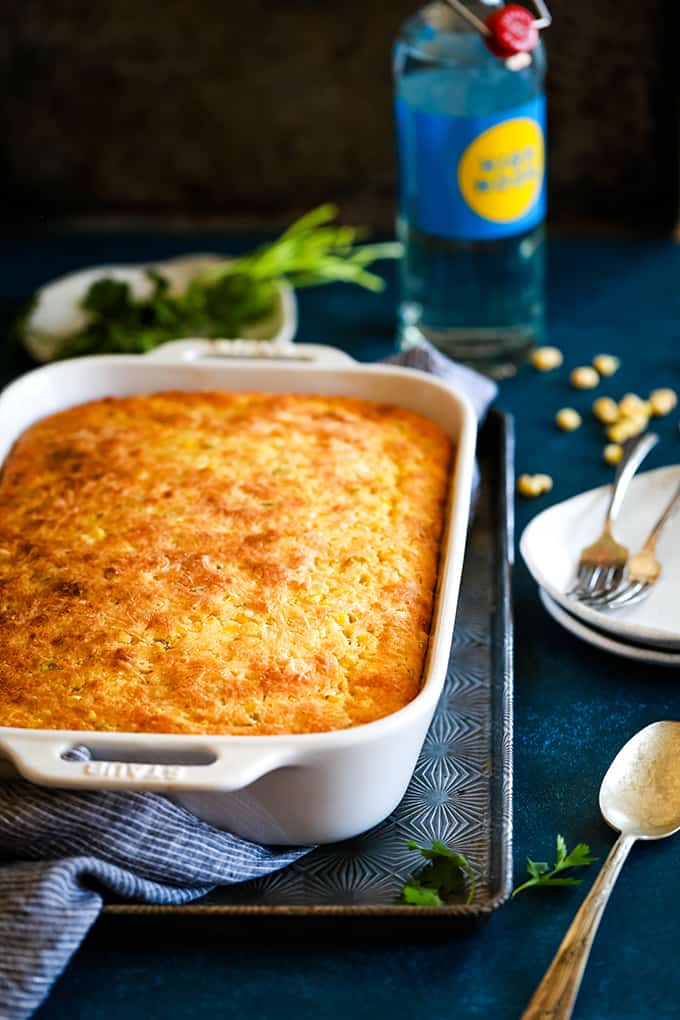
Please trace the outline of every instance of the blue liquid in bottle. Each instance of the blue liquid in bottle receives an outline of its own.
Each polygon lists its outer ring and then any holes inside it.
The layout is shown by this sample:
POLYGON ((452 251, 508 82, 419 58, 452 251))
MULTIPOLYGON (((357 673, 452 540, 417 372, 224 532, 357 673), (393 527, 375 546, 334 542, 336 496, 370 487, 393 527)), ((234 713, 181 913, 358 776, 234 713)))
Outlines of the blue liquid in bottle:
MULTIPOLYGON (((544 337, 544 96, 545 57, 541 43, 531 54, 531 64, 519 70, 510 70, 503 61, 489 52, 480 33, 444 4, 435 1, 405 23, 395 46, 394 59, 400 194, 397 230, 404 245, 399 312, 399 345, 409 347, 424 337, 447 354, 498 376, 512 374, 534 344, 544 337)), ((482 19, 499 5, 495 0, 471 0, 469 7, 482 19)))

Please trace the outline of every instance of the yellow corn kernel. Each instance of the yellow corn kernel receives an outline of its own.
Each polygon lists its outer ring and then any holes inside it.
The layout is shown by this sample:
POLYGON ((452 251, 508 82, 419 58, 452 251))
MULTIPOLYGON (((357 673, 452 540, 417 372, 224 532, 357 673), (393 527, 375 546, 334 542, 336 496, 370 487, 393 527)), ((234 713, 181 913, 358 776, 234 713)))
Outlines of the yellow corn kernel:
POLYGON ((648 401, 643 400, 635 394, 626 394, 619 403, 619 418, 617 424, 625 425, 628 429, 628 435, 637 435, 645 430, 649 422, 651 411, 651 406, 648 401))
POLYGON ((519 477, 517 484, 517 489, 520 494, 528 498, 534 498, 548 491, 552 488, 552 480, 549 475, 541 474, 532 476, 527 474, 524 474, 519 477))
POLYGON ((574 408, 563 408, 556 413, 555 422, 560 429, 567 431, 572 431, 580 427, 582 423, 581 415, 574 408))
POLYGON ((618 404, 612 398, 603 396, 595 400, 592 406, 592 410, 595 417, 601 422, 605 424, 612 424, 617 421, 619 414, 618 404))
POLYGON ((572 386, 578 389, 591 389, 598 385, 600 378, 596 370, 590 366, 580 366, 572 370, 570 377, 570 381, 572 386))
POLYGON ((635 423, 629 420, 621 420, 610 426, 607 430, 607 437, 614 443, 623 443, 628 439, 638 434, 642 429, 638 427, 635 423))
POLYGON ((536 474, 534 477, 534 481, 539 484, 542 493, 551 491, 553 487, 553 481, 552 477, 546 474, 536 474))
POLYGON ((620 416, 633 418, 647 411, 647 402, 638 395, 634 393, 627 393, 619 402, 618 407, 620 416))
POLYGON ((651 408, 651 413, 656 416, 661 416, 666 415, 672 411, 677 404, 678 399, 675 391, 669 388, 655 389, 649 396, 649 401, 651 408))
POLYGON ((623 451, 622 446, 617 443, 610 443, 605 446, 603 452, 603 457, 606 462, 613 465, 618 464, 622 457, 623 451))
POLYGON ((597 372, 602 376, 611 376, 620 368, 620 358, 609 354, 601 354, 593 358, 593 365, 597 372))
POLYGON ((645 412, 641 412, 640 414, 634 415, 629 418, 628 417, 618 420, 632 423, 631 425, 635 426, 636 432, 633 434, 638 434, 646 429, 649 423, 649 415, 645 412))
POLYGON ((558 348, 550 346, 538 347, 533 353, 531 359, 533 365, 537 370, 542 372, 549 371, 560 366, 563 362, 563 354, 558 348))
POLYGON ((541 489, 540 484, 536 482, 534 476, 523 474, 518 478, 517 489, 520 494, 528 498, 532 498, 541 494, 541 489))

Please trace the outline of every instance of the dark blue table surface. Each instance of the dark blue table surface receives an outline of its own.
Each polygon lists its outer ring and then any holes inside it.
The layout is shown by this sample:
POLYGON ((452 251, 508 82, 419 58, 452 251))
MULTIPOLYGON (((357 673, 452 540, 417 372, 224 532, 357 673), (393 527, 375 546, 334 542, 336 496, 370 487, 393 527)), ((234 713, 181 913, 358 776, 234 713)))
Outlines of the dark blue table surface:
MULTIPOLYGON (((330 937, 237 939, 231 919, 229 939, 215 923, 203 934, 172 925, 149 938, 132 918, 117 926, 115 938, 95 935, 82 947, 39 1015, 40 1020, 159 1020, 221 1016, 270 1020, 392 1016, 434 1020, 518 1018, 595 874, 591 868, 582 886, 552 891, 535 889, 502 908, 478 931, 423 941, 405 925, 390 938, 347 939, 338 923, 330 937)), ((594 395, 569 388, 567 367, 586 363, 600 351, 621 356, 622 370, 600 390, 615 395, 669 385, 680 389, 680 250, 663 242, 560 241, 550 245, 549 298, 550 341, 565 351, 565 367, 545 377, 528 368, 502 385, 498 405, 517 416, 517 471, 548 472, 556 479, 552 495, 518 505, 518 532, 543 506, 610 479, 611 471, 601 460, 601 431, 585 414, 584 428, 573 434, 560 433, 551 422, 556 409, 567 404, 587 411, 594 395)), ((518 562, 515 573, 516 646, 515 837, 516 880, 522 878, 525 857, 549 859, 558 830, 572 843, 584 839, 602 859, 613 841, 597 810, 597 792, 603 772, 620 745, 642 725, 661 718, 680 718, 679 671, 631 663, 594 650, 561 630, 544 612, 524 565, 518 562)), ((675 963, 680 934, 680 839, 636 847, 622 874, 597 937, 575 1015, 593 1020, 680 1016, 680 970, 675 963)), ((46 279, 91 263, 149 259, 191 250, 240 251, 248 240, 209 236, 99 237, 81 236, 6 243, 0 249, 0 316, 6 324, 22 299, 46 279)), ((300 340, 337 344, 364 361, 379 358, 393 349, 395 293, 391 266, 386 268, 390 286, 379 297, 336 285, 300 295, 300 340)), ((649 459, 649 467, 680 461, 679 412, 657 422, 663 441, 649 459)), ((19 359, 12 370, 29 367, 19 359)))

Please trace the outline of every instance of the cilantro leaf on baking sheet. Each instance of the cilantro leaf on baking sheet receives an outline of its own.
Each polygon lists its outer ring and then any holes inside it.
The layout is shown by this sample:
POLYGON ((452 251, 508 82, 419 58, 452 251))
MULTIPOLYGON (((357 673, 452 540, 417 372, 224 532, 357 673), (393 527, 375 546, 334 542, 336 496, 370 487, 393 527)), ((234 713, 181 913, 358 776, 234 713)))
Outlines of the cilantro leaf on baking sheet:
POLYGON ((476 885, 473 871, 465 856, 456 852, 437 840, 433 840, 430 847, 423 847, 410 839, 407 844, 409 849, 419 851, 427 863, 407 881, 401 892, 401 901, 411 905, 424 906, 443 906, 450 902, 457 902, 464 896, 467 887, 467 895, 464 902, 469 905, 474 898, 476 885))
POLYGON ((577 844, 572 851, 568 853, 564 837, 559 833, 556 838, 556 857, 554 865, 551 869, 547 862, 534 861, 527 857, 527 871, 530 878, 515 888, 512 894, 513 899, 520 892, 534 886, 571 886, 580 884, 582 880, 569 875, 565 877, 562 873, 572 868, 585 867, 597 859, 590 854, 590 847, 584 843, 577 844))

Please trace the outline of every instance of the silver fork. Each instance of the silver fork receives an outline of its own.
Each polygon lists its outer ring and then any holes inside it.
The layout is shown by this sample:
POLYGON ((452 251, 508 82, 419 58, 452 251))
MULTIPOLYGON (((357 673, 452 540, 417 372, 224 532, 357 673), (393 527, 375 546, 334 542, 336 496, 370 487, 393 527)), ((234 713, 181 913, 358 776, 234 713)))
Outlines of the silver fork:
POLYGON ((582 600, 593 608, 616 609, 634 605, 648 596, 661 574, 662 568, 655 554, 657 541, 664 527, 680 507, 680 483, 673 496, 652 529, 639 552, 632 556, 628 563, 626 583, 616 589, 582 600))
POLYGON ((628 549, 614 538, 612 529, 617 519, 630 482, 642 461, 660 439, 656 433, 645 433, 629 440, 624 446, 624 451, 614 479, 602 533, 593 544, 584 548, 581 553, 574 582, 566 594, 579 600, 591 597, 599 593, 609 592, 619 587, 623 579, 625 566, 628 559, 628 549))

